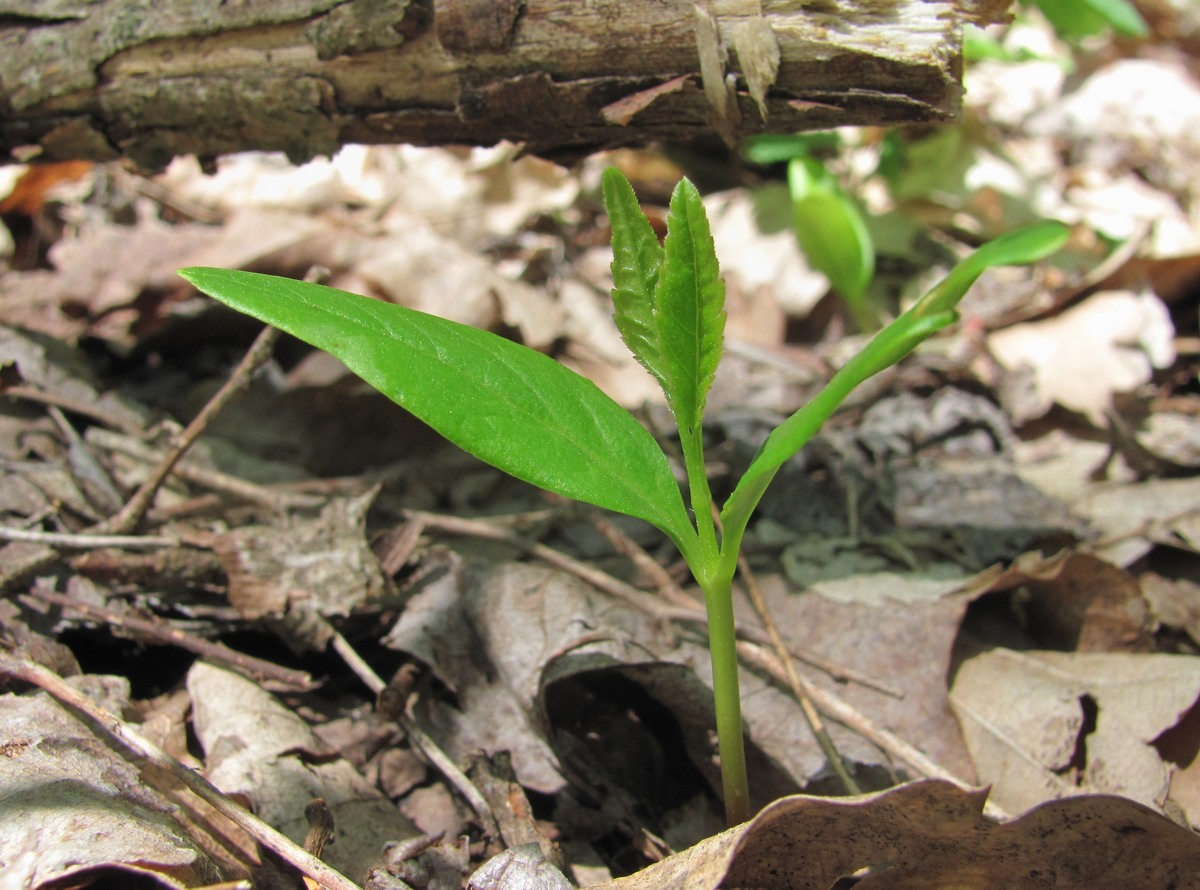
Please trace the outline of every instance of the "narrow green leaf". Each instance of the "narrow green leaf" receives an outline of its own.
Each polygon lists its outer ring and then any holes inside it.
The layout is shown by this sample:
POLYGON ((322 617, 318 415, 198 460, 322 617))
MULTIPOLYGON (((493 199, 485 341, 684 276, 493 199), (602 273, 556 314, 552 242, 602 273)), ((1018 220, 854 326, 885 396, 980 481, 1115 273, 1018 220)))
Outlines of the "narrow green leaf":
POLYGON ((942 281, 927 293, 906 313, 918 317, 938 314, 954 309, 968 290, 983 272, 992 267, 1030 264, 1051 255, 1061 249, 1069 237, 1069 229, 1061 223, 1054 221, 1044 221, 1002 235, 984 244, 955 266, 942 281))
POLYGON ((667 381, 658 329, 654 316, 654 295, 663 259, 663 250, 654 231, 642 210, 630 183, 618 169, 611 167, 605 170, 602 177, 603 193, 612 231, 613 259, 611 265, 613 281, 614 320, 625 343, 635 357, 658 381, 665 391, 667 381))
POLYGON ((721 357, 725 321, 724 290, 711 232, 700 194, 690 181, 682 179, 671 197, 664 248, 664 261, 654 294, 654 319, 657 325, 667 383, 665 393, 680 428, 690 434, 699 427, 708 393, 721 357))
POLYGON ((721 516, 727 538, 721 547, 737 546, 751 514, 773 476, 783 464, 806 444, 854 388, 871 376, 898 362, 924 340, 956 319, 956 306, 981 273, 992 266, 1028 264, 1048 256, 1062 247, 1070 233, 1067 227, 1058 222, 1043 222, 999 237, 981 247, 957 265, 947 276, 912 307, 876 336, 836 374, 815 398, 796 412, 770 434, 726 503, 721 516))
POLYGON ((874 246, 859 208, 818 161, 811 158, 798 158, 790 162, 788 172, 789 186, 792 196, 794 229, 801 248, 812 265, 828 277, 834 290, 859 313, 862 306, 862 299, 874 274, 875 263, 874 246))
POLYGON ((646 520, 664 530, 687 556, 694 548, 695 534, 666 458, 646 429, 595 385, 546 356, 488 332, 384 302, 309 283, 253 273, 192 267, 179 273, 206 294, 335 355, 363 379, 468 452, 518 478, 557 493, 646 520))

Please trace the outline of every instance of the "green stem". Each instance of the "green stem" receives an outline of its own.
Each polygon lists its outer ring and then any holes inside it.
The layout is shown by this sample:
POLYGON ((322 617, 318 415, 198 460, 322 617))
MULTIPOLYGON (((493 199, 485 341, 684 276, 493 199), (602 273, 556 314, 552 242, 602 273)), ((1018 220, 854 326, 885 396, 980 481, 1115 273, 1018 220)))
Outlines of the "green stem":
POLYGON ((720 557, 713 517, 713 501, 705 470, 702 431, 699 426, 689 432, 680 427, 679 434, 688 481, 689 493, 695 518, 697 535, 699 540, 700 563, 689 563, 703 586, 702 574, 710 574, 720 557))
POLYGON ((749 793, 745 759, 732 595, 731 577, 723 573, 717 577, 701 580, 706 599, 718 742, 727 822, 731 826, 747 821, 750 816, 749 793))

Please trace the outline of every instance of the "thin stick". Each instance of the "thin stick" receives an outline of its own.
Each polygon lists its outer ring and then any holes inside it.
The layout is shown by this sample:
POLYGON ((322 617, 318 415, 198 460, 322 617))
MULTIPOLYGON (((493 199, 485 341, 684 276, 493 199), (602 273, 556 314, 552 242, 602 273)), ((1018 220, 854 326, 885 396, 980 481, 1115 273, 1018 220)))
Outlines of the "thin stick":
POLYGON ((801 681, 789 652, 771 614, 756 577, 744 556, 739 555, 738 561, 740 578, 755 610, 766 628, 772 647, 783 668, 788 685, 798 702, 823 753, 848 794, 853 795, 862 794, 861 789, 850 773, 835 745, 812 699, 801 681))
POLYGON ((262 845, 328 890, 362 890, 358 886, 340 873, 307 852, 276 830, 231 801, 208 781, 181 763, 120 719, 97 705, 46 668, 23 659, 15 659, 6 653, 0 653, 0 673, 40 687, 62 703, 83 714, 130 750, 168 772, 205 802, 251 835, 262 845))
MULTIPOLYGON (((422 729, 401 709, 392 716, 426 757, 456 789, 472 808, 487 831, 494 837, 499 837, 498 821, 486 799, 466 775, 427 733, 422 729)), ((334 649, 351 669, 377 697, 386 688, 386 684, 339 631, 333 630, 332 643, 334 649)))
MULTIPOLYGON (((845 725, 893 756, 907 764, 919 775, 945 780, 965 790, 973 787, 941 766, 922 752, 890 731, 883 728, 839 697, 812 684, 801 677, 796 677, 807 695, 824 715, 845 725)), ((767 672, 782 682, 789 682, 786 670, 774 654, 754 644, 742 642, 738 644, 739 655, 749 664, 767 672)), ((985 813, 1000 820, 1007 819, 1009 814, 990 803, 985 805, 985 813)))
POLYGON ((599 589, 622 600, 656 618, 666 617, 666 610, 657 598, 602 571, 543 544, 531 542, 516 531, 483 521, 409 510, 403 512, 407 518, 421 520, 427 529, 437 530, 449 534, 480 538, 507 543, 547 563, 570 573, 599 589))
MULTIPOLYGON (((295 493, 257 484, 225 473, 182 460, 172 468, 172 474, 182 480, 253 503, 259 504, 278 511, 290 507, 310 508, 325 502, 321 496, 295 493)), ((112 452, 118 452, 147 462, 160 463, 168 456, 161 450, 152 448, 129 436, 105 430, 96 429, 89 434, 89 440, 98 446, 112 452)))
POLYGON ((231 649, 220 643, 215 643, 185 632, 158 618, 146 619, 70 598, 61 594, 35 586, 28 594, 41 600, 79 613, 87 618, 123 628, 163 645, 172 645, 196 653, 202 657, 227 666, 260 682, 275 683, 289 691, 309 691, 315 688, 311 675, 306 672, 290 669, 231 649))
POLYGON ((633 562, 636 567, 650 578, 663 598, 682 607, 703 611, 703 604, 687 594, 666 569, 622 530, 606 517, 597 513, 592 513, 589 518, 592 524, 618 553, 633 562))
POLYGON ((211 422, 233 399, 240 391, 247 387, 255 370, 269 359, 280 332, 276 328, 266 327, 258 336, 227 381, 174 441, 159 464, 120 511, 108 520, 93 527, 92 531, 99 534, 127 534, 133 531, 145 515, 158 491, 177 463, 211 422))
POLYGON ((47 546, 72 549, 113 548, 137 549, 177 548, 183 546, 184 541, 175 537, 83 533, 79 534, 50 532, 20 529, 0 526, 0 540, 14 541, 43 544, 47 546))
POLYGON ((136 435, 143 431, 139 428, 106 411, 96 402, 86 402, 56 393, 22 385, 5 388, 4 395, 9 398, 26 400, 49 406, 53 406, 96 421, 107 426, 115 427, 130 435, 136 435))

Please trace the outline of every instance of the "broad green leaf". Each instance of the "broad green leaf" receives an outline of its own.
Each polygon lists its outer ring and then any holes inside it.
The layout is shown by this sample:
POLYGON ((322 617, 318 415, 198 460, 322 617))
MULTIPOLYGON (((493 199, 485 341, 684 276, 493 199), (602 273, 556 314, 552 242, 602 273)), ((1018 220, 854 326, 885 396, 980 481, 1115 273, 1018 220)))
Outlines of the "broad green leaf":
POLYGON ((1125 36, 1144 37, 1149 34, 1149 28, 1135 6, 1126 0, 1031 0, 1039 8, 1061 36, 1070 39, 1078 39, 1099 34, 1108 27, 1125 36))
POLYGON ((833 377, 822 391, 770 434, 726 503, 722 513, 727 545, 737 546, 751 514, 777 470, 806 444, 854 388, 871 376, 898 362, 924 340, 956 319, 956 306, 981 273, 992 266, 1028 264, 1048 256, 1062 247, 1070 233, 1067 227, 1058 222, 1043 222, 1002 236, 984 245, 962 261, 937 285, 890 325, 878 334, 833 377))
POLYGON ((664 391, 668 384, 658 329, 654 314, 654 295, 663 258, 663 250, 654 231, 642 210, 630 183, 618 169, 611 167, 605 170, 602 177, 603 193, 612 231, 613 259, 611 265, 613 281, 614 320, 625 343, 635 357, 659 382, 664 391))
POLYGON ((683 179, 674 190, 670 204, 664 248, 664 260, 654 294, 654 313, 667 383, 664 389, 670 406, 682 431, 690 434, 699 428, 707 395, 721 357, 725 319, 724 302, 724 283, 720 277, 713 239, 700 194, 690 181, 683 179))
POLYGON ((811 265, 827 276, 834 290, 849 303, 861 320, 865 320, 863 298, 874 274, 875 260, 873 244, 862 215, 854 201, 841 189, 836 180, 818 161, 810 158, 798 158, 789 163, 788 176, 792 198, 794 229, 800 245, 811 265))
POLYGON ((643 426, 593 384, 546 356, 487 332, 395 305, 313 284, 253 273, 192 267, 179 273, 205 293, 238 310, 277 327, 339 358, 356 374, 460 447, 502 470, 541 488, 646 520, 664 530, 688 555, 695 535, 665 456, 643 426))

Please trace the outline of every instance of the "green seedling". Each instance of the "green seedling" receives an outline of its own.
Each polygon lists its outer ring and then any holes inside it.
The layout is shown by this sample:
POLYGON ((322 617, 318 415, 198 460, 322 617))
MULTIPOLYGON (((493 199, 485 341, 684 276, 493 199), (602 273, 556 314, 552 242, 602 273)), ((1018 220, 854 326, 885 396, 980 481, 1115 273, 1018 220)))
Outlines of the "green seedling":
POLYGON ((1149 27, 1135 6, 1128 0, 1021 0, 1025 5, 1036 6, 1046 17, 1060 36, 1069 41, 1076 41, 1103 33, 1109 29, 1125 37, 1145 37, 1149 35, 1149 27))
POLYGON ((313 284, 253 273, 206 268, 188 268, 179 273, 206 294, 333 354, 358 375, 453 442, 505 472, 547 490, 648 521, 674 541, 703 590, 707 605, 716 717, 726 811, 731 825, 749 817, 731 588, 740 546, 750 517, 777 470, 807 442, 857 384, 900 360, 923 340, 955 320, 955 306, 976 278, 991 265, 1032 263, 1059 248, 1067 236, 1059 223, 1044 223, 997 238, 964 260, 936 287, 879 334, 831 379, 823 391, 770 434, 714 521, 713 498, 704 470, 703 413, 723 347, 724 287, 700 194, 687 179, 679 183, 670 202, 667 239, 661 246, 625 177, 613 168, 602 179, 612 227, 615 319, 626 344, 662 387, 677 420, 691 507, 690 513, 663 450, 639 422, 592 383, 544 355, 496 335, 399 306, 313 284))
POLYGON ((879 327, 878 318, 867 302, 867 292, 875 273, 874 244, 859 206, 845 191, 823 163, 811 157, 797 157, 788 163, 788 182, 793 214, 793 227, 800 246, 814 267, 828 277, 833 288, 850 309, 860 330, 871 331, 879 327))
POLYGON ((840 147, 841 140, 836 132, 824 132, 790 135, 770 134, 753 138, 743 149, 747 160, 756 164, 788 163, 788 186, 791 202, 792 228, 801 249, 812 266, 828 278, 831 286, 850 310, 860 331, 873 331, 879 327, 878 315, 867 302, 867 292, 875 273, 874 244, 861 209, 816 154, 840 147))

